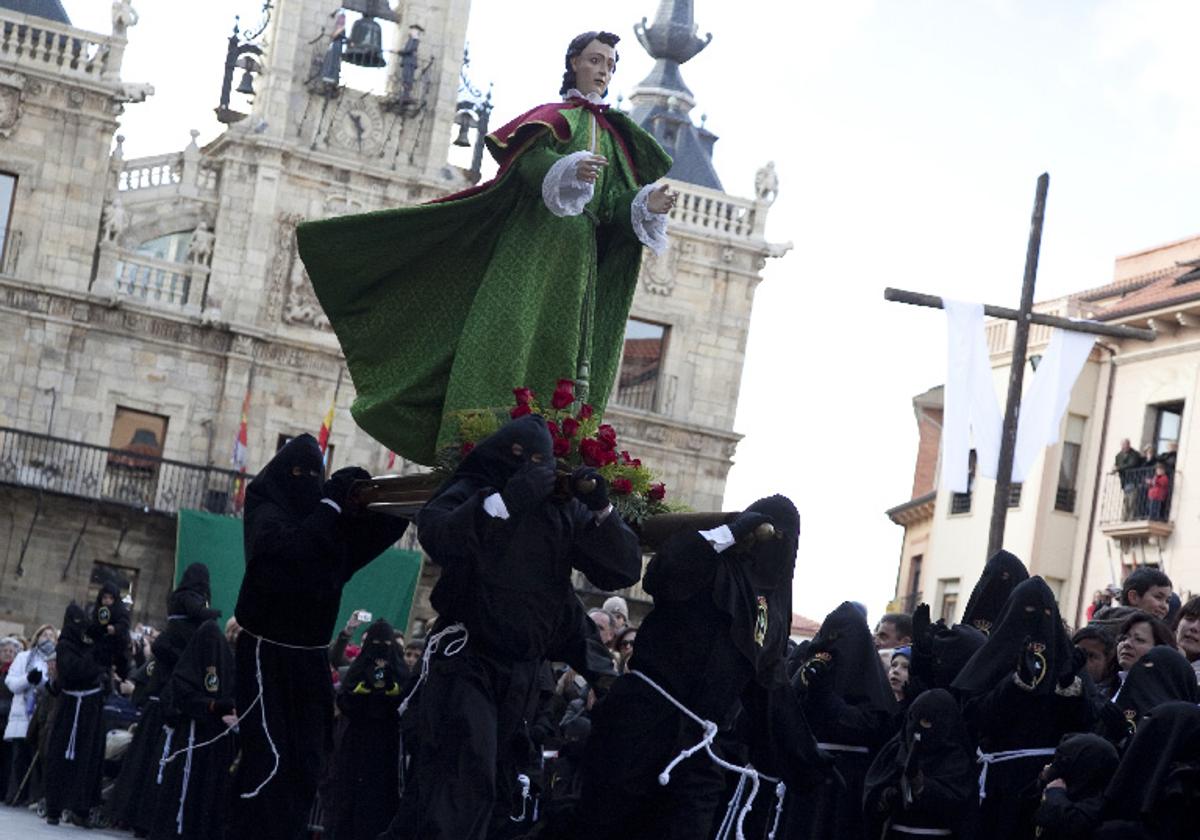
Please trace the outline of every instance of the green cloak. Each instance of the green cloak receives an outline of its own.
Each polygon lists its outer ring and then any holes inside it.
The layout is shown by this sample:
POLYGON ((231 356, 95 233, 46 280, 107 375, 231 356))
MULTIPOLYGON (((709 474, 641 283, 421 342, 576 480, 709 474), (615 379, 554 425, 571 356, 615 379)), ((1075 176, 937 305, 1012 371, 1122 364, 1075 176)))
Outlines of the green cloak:
POLYGON ((305 223, 297 229, 298 248, 318 298, 341 344, 358 395, 350 411, 360 427, 393 451, 413 462, 433 465, 439 448, 455 443, 457 411, 511 406, 513 387, 529 387, 547 400, 559 378, 575 378, 581 354, 590 359, 590 403, 602 413, 619 365, 625 327, 637 280, 643 248, 631 226, 631 203, 641 186, 663 177, 672 162, 656 141, 619 110, 607 110, 599 119, 575 102, 536 109, 488 138, 490 151, 504 164, 493 184, 439 202, 305 223), (583 215, 563 218, 554 216, 543 203, 541 188, 546 171, 562 156, 592 147, 610 160, 583 215), (601 128, 607 122, 620 136, 601 128))

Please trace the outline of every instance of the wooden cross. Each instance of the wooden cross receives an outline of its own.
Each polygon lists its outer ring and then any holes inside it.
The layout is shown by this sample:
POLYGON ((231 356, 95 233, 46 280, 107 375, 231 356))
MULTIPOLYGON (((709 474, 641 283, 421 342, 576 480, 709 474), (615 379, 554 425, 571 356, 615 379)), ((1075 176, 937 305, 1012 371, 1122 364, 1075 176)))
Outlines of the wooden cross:
MULTIPOLYGON (((984 305, 984 313, 990 317, 1015 321, 1016 325, 994 499, 989 532, 988 558, 1003 547, 1025 365, 1030 325, 1035 324, 1114 338, 1153 341, 1157 335, 1153 330, 1072 320, 1033 312, 1034 292, 1049 179, 1049 174, 1043 173, 1038 179, 1026 259, 1020 306, 1017 310, 989 305, 984 305)), ((942 298, 936 296, 891 288, 886 288, 884 294, 886 300, 933 308, 943 308, 942 298)))

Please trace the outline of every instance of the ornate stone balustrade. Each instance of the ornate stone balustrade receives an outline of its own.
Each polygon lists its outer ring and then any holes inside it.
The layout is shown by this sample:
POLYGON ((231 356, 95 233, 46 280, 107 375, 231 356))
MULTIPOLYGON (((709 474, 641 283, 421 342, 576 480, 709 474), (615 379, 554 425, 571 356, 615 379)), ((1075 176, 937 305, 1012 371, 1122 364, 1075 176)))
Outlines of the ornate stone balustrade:
POLYGON ((688 184, 672 183, 672 188, 678 191, 679 195, 675 208, 670 213, 671 222, 675 226, 728 236, 735 239, 749 239, 762 236, 762 227, 765 221, 765 207, 752 200, 732 197, 722 192, 688 184))
POLYGON ((113 78, 115 68, 109 67, 112 60, 113 39, 36 17, 28 16, 8 10, 0 10, 0 60, 23 70, 70 77, 99 83, 113 78))
POLYGON ((123 192, 181 184, 183 172, 183 157, 181 153, 169 153, 126 161, 119 174, 118 189, 123 192))

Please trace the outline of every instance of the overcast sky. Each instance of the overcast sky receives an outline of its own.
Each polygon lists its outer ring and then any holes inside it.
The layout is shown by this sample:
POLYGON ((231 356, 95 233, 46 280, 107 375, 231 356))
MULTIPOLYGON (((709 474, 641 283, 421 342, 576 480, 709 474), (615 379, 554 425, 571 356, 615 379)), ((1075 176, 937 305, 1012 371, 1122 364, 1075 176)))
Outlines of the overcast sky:
MULTIPOLYGON (((910 496, 916 441, 911 396, 944 381, 944 327, 940 313, 883 302, 885 285, 1017 306, 1036 177, 1044 170, 1052 174, 1037 297, 1044 299, 1108 281, 1115 256, 1199 232, 1200 161, 1195 142, 1200 124, 1193 40, 1200 27, 1200 4, 1186 0, 797 0, 695 1, 697 23, 714 41, 682 71, 718 140, 714 161, 729 193, 750 197, 756 168, 774 159, 782 183, 770 215, 768 239, 796 243, 793 252, 769 265, 757 294, 736 429, 744 434, 725 500, 731 510, 774 491, 795 499, 803 518, 795 609, 818 620, 845 598, 864 601, 876 617, 893 593, 902 532, 882 513, 910 496)), ((123 117, 127 156, 179 150, 195 127, 205 143, 221 130, 212 117, 233 14, 257 20, 259 0, 134 0, 143 20, 132 32, 123 77, 155 84, 158 94, 123 117)), ((469 36, 474 81, 493 84, 497 124, 557 94, 562 50, 576 32, 603 27, 626 37, 612 91, 628 93, 652 66, 631 33, 633 23, 654 13, 658 0, 611 0, 592 14, 559 0, 521 0, 519 17, 513 3, 475 0, 469 36)), ((103 0, 63 0, 76 25, 107 33, 111 6, 103 0)))

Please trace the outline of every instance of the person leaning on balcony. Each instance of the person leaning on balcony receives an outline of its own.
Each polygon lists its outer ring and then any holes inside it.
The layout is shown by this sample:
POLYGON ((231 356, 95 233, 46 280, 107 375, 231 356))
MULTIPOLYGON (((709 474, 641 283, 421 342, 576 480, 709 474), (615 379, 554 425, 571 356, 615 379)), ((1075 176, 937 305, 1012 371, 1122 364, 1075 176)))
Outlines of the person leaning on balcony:
POLYGON ((1198 683, 1200 683, 1200 596, 1192 598, 1182 606, 1178 614, 1175 630, 1177 644, 1181 653, 1187 658, 1196 674, 1198 683))
POLYGON ((1147 496, 1149 503, 1149 518, 1153 520, 1165 521, 1167 517, 1167 503, 1170 486, 1170 480, 1166 464, 1159 462, 1154 466, 1154 475, 1145 479, 1147 486, 1147 496))
POLYGON ((1134 471, 1145 463, 1143 456, 1136 450, 1132 448, 1130 440, 1127 438, 1122 440, 1120 449, 1115 458, 1115 470, 1118 475, 1124 492, 1123 519, 1127 520, 1132 519, 1136 506, 1138 487, 1134 471))

